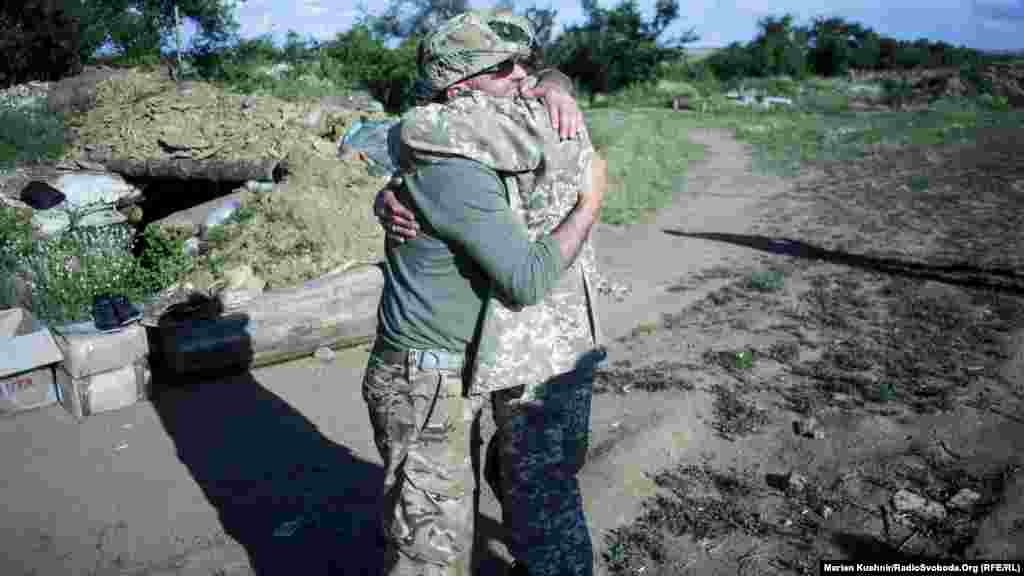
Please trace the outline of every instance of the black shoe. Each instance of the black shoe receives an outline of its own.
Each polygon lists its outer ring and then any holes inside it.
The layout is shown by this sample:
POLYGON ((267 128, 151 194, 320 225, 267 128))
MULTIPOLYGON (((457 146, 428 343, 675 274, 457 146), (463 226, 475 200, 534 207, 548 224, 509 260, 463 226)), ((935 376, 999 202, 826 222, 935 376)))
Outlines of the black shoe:
POLYGON ((529 576, 529 573, 525 565, 519 562, 514 562, 507 572, 508 576, 529 576))
POLYGON ((32 181, 20 192, 21 200, 36 210, 46 210, 58 205, 66 199, 63 193, 47 183, 39 181, 32 181))
POLYGON ((93 313, 94 322, 97 329, 103 332, 108 332, 116 329, 121 325, 116 314, 112 297, 108 295, 98 295, 94 298, 93 313))
POLYGON ((143 315, 141 311, 130 303, 126 297, 122 295, 112 297, 112 302, 115 314, 119 325, 124 326, 128 325, 141 319, 143 315))

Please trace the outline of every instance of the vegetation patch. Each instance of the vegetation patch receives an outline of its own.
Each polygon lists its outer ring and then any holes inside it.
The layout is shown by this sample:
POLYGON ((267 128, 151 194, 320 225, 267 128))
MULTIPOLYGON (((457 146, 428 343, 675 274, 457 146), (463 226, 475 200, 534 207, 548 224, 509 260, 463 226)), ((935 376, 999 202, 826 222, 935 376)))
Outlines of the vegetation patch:
POLYGON ((657 392, 671 390, 693 391, 695 387, 694 381, 678 373, 686 367, 683 363, 661 361, 649 366, 637 367, 621 367, 600 369, 595 372, 594 385, 594 394, 610 393, 625 394, 635 389, 650 392, 657 392))
POLYGON ((603 150, 609 165, 609 187, 602 209, 601 221, 610 224, 623 224, 641 221, 669 203, 681 186, 688 164, 703 158, 703 150, 684 138, 687 131, 698 126, 694 119, 674 114, 669 110, 625 111, 595 109, 586 114, 589 131, 596 147, 603 150))

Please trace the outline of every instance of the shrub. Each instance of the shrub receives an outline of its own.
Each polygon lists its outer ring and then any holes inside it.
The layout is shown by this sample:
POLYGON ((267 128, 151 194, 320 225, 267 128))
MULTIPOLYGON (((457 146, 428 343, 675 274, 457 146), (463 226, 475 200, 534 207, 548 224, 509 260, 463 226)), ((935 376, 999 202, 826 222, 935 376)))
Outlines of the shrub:
POLYGON ((905 77, 898 80, 887 78, 882 81, 883 101, 888 105, 894 107, 901 107, 908 102, 912 94, 912 88, 910 83, 905 77))
POLYGON ((14 278, 16 273, 31 251, 32 241, 31 211, 4 207, 0 211, 0 308, 14 307, 16 300, 14 278))
POLYGON ((148 226, 137 239, 141 253, 137 262, 136 279, 139 293, 144 296, 156 293, 175 283, 192 270, 193 261, 185 252, 185 240, 155 226, 148 226))
POLYGON ((4 126, 0 133, 0 169, 8 168, 19 162, 30 162, 46 159, 56 159, 63 153, 65 142, 63 123, 59 116, 44 113, 45 105, 40 103, 16 108, 0 101, 0 126, 4 126))
POLYGON ((124 294, 133 299, 142 297, 135 276, 136 264, 131 252, 131 232, 127 226, 115 226, 70 228, 57 235, 35 243, 26 261, 31 285, 31 304, 34 315, 53 324, 61 324, 88 319, 94 296, 108 292, 124 294))
MULTIPOLYGON (((184 253, 184 239, 176 238, 154 226, 148 227, 137 237, 130 226, 121 224, 95 227, 73 226, 55 235, 32 242, 31 225, 28 220, 16 222, 8 216, 0 220, 0 245, 5 247, 2 253, 18 254, 17 261, 12 263, 8 257, 7 270, 24 272, 30 281, 30 298, 33 314, 43 320, 56 325, 89 319, 94 297, 103 293, 122 294, 136 302, 173 284, 192 270, 192 259, 184 253), (138 258, 132 255, 137 243, 141 250, 138 258)), ((71 222, 77 222, 81 214, 92 208, 87 206, 73 211, 71 222)))
POLYGON ((959 73, 961 80, 968 86, 974 94, 979 95, 992 94, 993 86, 990 80, 981 73, 980 66, 976 63, 967 65, 961 67, 959 73))

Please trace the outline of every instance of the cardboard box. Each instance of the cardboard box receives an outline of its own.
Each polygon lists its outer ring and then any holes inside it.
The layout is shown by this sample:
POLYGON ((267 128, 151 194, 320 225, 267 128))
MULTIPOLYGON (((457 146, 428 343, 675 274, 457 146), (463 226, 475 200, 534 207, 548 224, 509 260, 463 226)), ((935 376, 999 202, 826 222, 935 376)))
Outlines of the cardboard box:
POLYGON ((63 358, 61 352, 49 331, 27 310, 20 308, 0 310, 0 414, 9 414, 50 405, 57 401, 54 368, 63 358))
POLYGON ((124 327, 112 332, 100 332, 91 321, 53 328, 55 339, 64 357, 64 369, 74 378, 81 378, 122 368, 148 356, 149 346, 145 328, 138 323, 124 327))
POLYGON ((63 366, 56 369, 58 400, 79 422, 91 415, 112 411, 133 405, 140 400, 146 399, 150 396, 151 376, 147 360, 143 359, 121 368, 80 378, 73 378, 63 366))

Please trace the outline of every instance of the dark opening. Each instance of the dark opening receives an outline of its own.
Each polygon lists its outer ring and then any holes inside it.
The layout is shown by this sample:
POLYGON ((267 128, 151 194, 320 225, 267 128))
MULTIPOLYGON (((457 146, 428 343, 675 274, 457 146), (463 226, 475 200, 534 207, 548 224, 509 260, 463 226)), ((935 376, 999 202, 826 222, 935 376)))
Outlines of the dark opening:
POLYGON ((205 180, 147 179, 134 179, 130 182, 143 190, 144 200, 137 205, 143 210, 142 221, 138 226, 142 229, 152 222, 229 194, 244 185, 245 181, 235 181, 217 182, 205 180))

